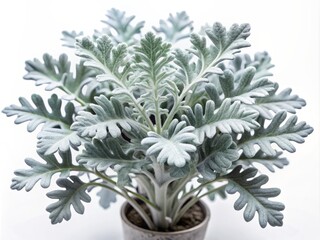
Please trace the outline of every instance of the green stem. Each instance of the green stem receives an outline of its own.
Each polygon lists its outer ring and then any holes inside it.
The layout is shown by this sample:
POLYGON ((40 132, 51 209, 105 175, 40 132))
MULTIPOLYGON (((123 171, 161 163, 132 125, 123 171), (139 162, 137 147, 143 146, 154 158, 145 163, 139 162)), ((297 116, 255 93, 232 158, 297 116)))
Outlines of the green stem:
POLYGON ((172 225, 176 225, 184 214, 198 201, 199 201, 199 198, 196 196, 194 196, 181 208, 176 216, 174 216, 172 223, 172 225))
POLYGON ((88 104, 82 100, 82 99, 75 95, 76 94, 72 92, 64 86, 62 86, 59 88, 69 95, 74 96, 76 101, 82 105, 82 106, 86 106, 88 104))
POLYGON ((148 204, 155 209, 155 210, 160 211, 160 209, 156 204, 152 202, 148 199, 142 195, 140 194, 125 188, 123 190, 130 193, 140 200, 146 203, 147 204, 148 204))
POLYGON ((198 197, 199 199, 203 197, 212 193, 214 193, 221 190, 225 189, 228 184, 224 184, 226 185, 223 185, 219 187, 206 192, 207 193, 204 193, 198 197))
POLYGON ((150 218, 143 208, 140 205, 134 198, 130 197, 126 191, 123 191, 123 194, 124 196, 133 208, 135 209, 145 222, 150 230, 156 230, 156 226, 155 225, 150 218))
POLYGON ((105 188, 114 192, 117 194, 118 194, 123 197, 125 197, 124 194, 123 194, 119 191, 114 188, 104 184, 95 182, 89 182, 91 183, 87 183, 90 185, 100 187, 105 188))

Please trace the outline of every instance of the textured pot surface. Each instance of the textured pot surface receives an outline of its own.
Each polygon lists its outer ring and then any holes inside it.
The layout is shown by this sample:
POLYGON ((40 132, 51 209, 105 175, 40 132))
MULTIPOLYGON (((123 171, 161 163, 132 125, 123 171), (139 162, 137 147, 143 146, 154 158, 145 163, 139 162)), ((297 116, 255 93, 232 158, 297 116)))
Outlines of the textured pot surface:
POLYGON ((153 231, 138 227, 132 223, 127 219, 126 215, 131 206, 126 202, 122 205, 121 210, 121 215, 123 231, 123 239, 126 240, 204 240, 205 235, 207 227, 210 217, 210 211, 206 204, 202 201, 199 201, 199 205, 202 209, 205 215, 204 221, 201 223, 189 229, 173 232, 161 232, 153 231))

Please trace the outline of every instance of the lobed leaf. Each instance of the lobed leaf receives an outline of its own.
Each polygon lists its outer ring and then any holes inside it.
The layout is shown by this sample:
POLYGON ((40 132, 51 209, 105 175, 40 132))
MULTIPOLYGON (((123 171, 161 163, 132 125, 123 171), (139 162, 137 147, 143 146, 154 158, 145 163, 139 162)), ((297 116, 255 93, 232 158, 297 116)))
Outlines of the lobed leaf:
POLYGON ((51 55, 47 54, 43 54, 43 63, 37 59, 30 61, 26 61, 26 69, 28 73, 24 77, 24 79, 29 80, 33 80, 37 86, 42 85, 46 85, 46 90, 50 91, 56 88, 60 89, 68 94, 68 100, 76 99, 86 103, 90 101, 95 93, 95 91, 98 85, 95 79, 97 72, 90 68, 84 66, 83 61, 76 65, 76 73, 74 77, 70 69, 71 64, 66 54, 61 54, 58 60, 54 59, 51 55), (83 92, 86 86, 87 91, 83 92))
POLYGON ((71 147, 72 148, 76 150, 78 150, 78 148, 81 144, 81 138, 78 136, 77 132, 72 131, 68 129, 50 128, 46 128, 48 129, 43 129, 38 135, 38 142, 37 144, 38 152, 42 154, 47 155, 52 154, 58 151, 64 152, 69 151, 71 147))
POLYGON ((97 104, 90 104, 90 108, 92 109, 93 113, 86 111, 80 111, 76 117, 75 122, 71 125, 71 130, 77 131, 81 137, 89 137, 94 138, 103 139, 107 137, 108 133, 114 138, 120 136, 122 129, 129 131, 131 130, 131 126, 134 125, 134 122, 126 116, 124 109, 120 102, 113 97, 110 101, 103 95, 94 98, 97 104))
POLYGON ((24 162, 32 169, 21 170, 17 170, 13 173, 16 175, 12 180, 11 189, 20 190, 24 188, 26 191, 30 191, 34 187, 36 183, 40 181, 40 186, 47 189, 50 185, 52 176, 57 173, 59 173, 65 177, 69 175, 69 172, 74 165, 72 163, 72 157, 70 151, 64 152, 59 152, 62 162, 59 162, 57 158, 53 154, 49 155, 44 155, 38 154, 45 162, 44 164, 33 159, 27 158, 24 162))
POLYGON ((119 10, 112 7, 106 14, 107 19, 101 21, 108 26, 101 31, 103 32, 95 31, 95 37, 99 37, 105 34, 109 36, 115 44, 121 43, 125 43, 129 45, 135 44, 137 40, 136 38, 137 34, 139 37, 141 30, 144 26, 144 21, 141 21, 135 24, 133 22, 136 16, 129 16, 127 17, 125 12, 119 10), (116 34, 112 33, 116 31, 116 34))
POLYGON ((109 208, 111 203, 114 202, 116 202, 116 193, 106 188, 101 188, 99 192, 96 194, 100 197, 99 202, 100 206, 104 208, 105 209, 109 208))
POLYGON ((64 220, 68 221, 71 217, 71 204, 75 211, 80 214, 84 214, 84 206, 82 202, 90 202, 91 200, 90 196, 86 192, 87 185, 80 180, 77 176, 70 176, 70 180, 65 178, 61 178, 57 180, 57 185, 62 188, 65 188, 65 190, 55 190, 48 193, 47 192, 47 196, 52 199, 58 199, 58 201, 49 205, 46 209, 50 214, 51 223, 54 224, 60 223, 64 220))
POLYGON ((190 34, 193 30, 192 22, 189 18, 189 16, 185 13, 187 12, 181 11, 183 12, 178 12, 174 15, 170 14, 168 19, 166 20, 168 21, 160 20, 159 25, 161 26, 152 28, 158 33, 163 33, 166 41, 174 43, 182 39, 189 37, 190 34))
POLYGON ((94 41, 86 37, 82 38, 81 40, 77 40, 76 47, 77 51, 76 54, 81 57, 85 60, 85 66, 93 67, 101 71, 101 75, 99 77, 99 81, 108 81, 117 86, 124 87, 125 82, 130 71, 130 67, 127 56, 128 55, 127 48, 126 44, 122 43, 115 46, 114 45, 109 37, 105 35, 103 35, 94 41))
POLYGON ((280 190, 276 188, 262 188, 260 187, 268 182, 268 178, 266 175, 262 175, 255 177, 258 171, 257 169, 253 168, 247 168, 241 172, 241 166, 237 166, 231 173, 225 176, 229 182, 226 188, 227 193, 232 194, 238 192, 240 195, 236 201, 234 205, 235 210, 240 210, 246 207, 243 214, 245 221, 251 221, 254 217, 256 212, 258 213, 260 226, 264 228, 269 224, 272 226, 282 226, 283 215, 281 212, 285 208, 283 204, 278 202, 271 201, 267 198, 277 197, 280 193, 280 190))
POLYGON ((305 100, 301 98, 296 95, 291 95, 292 90, 289 88, 282 90, 280 93, 276 94, 279 87, 279 86, 276 82, 275 85, 275 90, 268 96, 261 98, 257 98, 255 104, 253 105, 248 106, 248 108, 251 108, 259 112, 259 114, 263 117, 267 119, 272 119, 273 115, 272 113, 277 113, 280 111, 287 111, 287 112, 295 114, 296 113, 296 109, 301 109, 304 105, 305 107, 306 103, 305 100))
POLYGON ((196 104, 194 110, 188 109, 186 113, 182 118, 186 121, 191 125, 195 127, 194 133, 196 134, 196 142, 200 143, 200 144, 204 141, 205 137, 212 138, 216 134, 218 130, 223 133, 242 133, 256 128, 260 126, 256 121, 257 113, 253 111, 242 108, 240 102, 231 103, 231 99, 225 99, 220 107, 216 111, 214 102, 210 100, 206 101, 205 111, 200 104, 196 104))
POLYGON ((274 83, 273 83, 267 79, 263 78, 258 80, 253 81, 256 71, 254 67, 248 67, 243 70, 241 75, 239 78, 238 83, 235 83, 234 75, 231 70, 228 69, 224 71, 224 75, 220 77, 220 84, 224 94, 224 98, 231 98, 232 101, 240 101, 245 104, 254 104, 256 100, 268 96, 274 89, 274 83))
POLYGON ((81 154, 77 156, 77 161, 81 164, 86 165, 90 167, 99 171, 105 171, 110 167, 116 165, 132 165, 141 161, 139 160, 135 160, 133 156, 133 152, 131 151, 127 153, 123 151, 122 147, 117 140, 113 139, 105 139, 103 140, 93 139, 93 142, 85 144, 85 148, 81 154))
POLYGON ((17 115, 17 117, 14 123, 19 124, 25 122, 29 122, 27 128, 28 131, 31 132, 35 130, 40 124, 44 124, 44 128, 57 127, 68 130, 73 121, 73 116, 75 113, 75 108, 72 102, 68 102, 65 107, 65 116, 61 112, 62 101, 54 93, 48 100, 49 107, 52 109, 49 112, 41 96, 34 93, 31 98, 35 108, 25 98, 21 97, 19 99, 21 106, 14 105, 4 108, 2 112, 6 114, 8 117, 17 115))
POLYGON ((221 135, 217 135, 212 139, 206 139, 201 146, 201 150, 200 156, 204 156, 200 159, 200 163, 198 165, 198 170, 202 176, 206 179, 214 179, 218 173, 224 173, 231 167, 233 162, 239 158, 239 152, 235 149, 235 145, 230 134, 223 134, 221 135))
POLYGON ((192 133, 194 129, 192 126, 187 126, 185 121, 180 122, 176 119, 172 121, 166 134, 166 136, 162 136, 154 132, 148 132, 148 137, 144 138, 141 142, 142 145, 149 145, 148 149, 146 152, 147 155, 156 155, 158 163, 167 163, 170 165, 174 165, 177 167, 182 167, 191 160, 190 154, 196 151, 196 146, 192 143, 196 136, 192 133))
POLYGON ((276 114, 269 125, 265 128, 263 127, 265 120, 260 117, 261 127, 254 132, 256 133, 252 136, 249 134, 244 134, 237 144, 238 145, 238 149, 242 149, 245 156, 250 158, 254 156, 257 152, 255 145, 259 146, 260 150, 269 156, 275 156, 277 153, 272 144, 273 143, 277 144, 280 148, 289 152, 295 152, 295 148, 291 142, 302 143, 304 142, 304 138, 313 132, 313 128, 308 125, 304 122, 297 123, 297 118, 295 115, 290 117, 286 120, 288 114, 284 111, 276 113, 276 114))
POLYGON ((275 152, 277 153, 273 156, 269 156, 262 151, 260 149, 254 156, 250 158, 242 154, 236 163, 245 166, 251 166, 255 163, 261 164, 267 168, 270 172, 275 172, 274 166, 281 169, 285 166, 289 164, 289 161, 285 158, 280 157, 282 154, 282 152, 278 151, 275 152))

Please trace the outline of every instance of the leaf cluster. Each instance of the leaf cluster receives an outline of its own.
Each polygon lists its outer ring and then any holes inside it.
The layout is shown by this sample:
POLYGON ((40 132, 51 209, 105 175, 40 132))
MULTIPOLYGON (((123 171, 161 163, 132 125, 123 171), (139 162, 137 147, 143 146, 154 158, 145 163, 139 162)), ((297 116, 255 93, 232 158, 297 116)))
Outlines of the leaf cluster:
POLYGON ((39 129, 37 149, 40 161, 28 158, 24 161, 30 167, 25 170, 16 170, 11 189, 30 191, 39 182, 42 187, 48 188, 55 173, 59 174, 56 185, 62 189, 49 192, 47 197, 58 200, 47 207, 52 224, 71 219, 71 205, 77 213, 84 213, 84 203, 90 202, 89 192, 98 187, 101 207, 108 208, 117 195, 124 197, 139 212, 150 229, 169 229, 171 225, 177 223, 186 210, 204 196, 214 199, 216 194, 222 195, 240 193, 234 207, 237 211, 244 208, 244 220, 251 221, 257 212, 261 227, 282 225, 284 204, 268 200, 279 195, 280 189, 261 187, 269 181, 267 175, 259 174, 256 165, 262 165, 272 172, 287 165, 288 161, 283 155, 284 151, 291 153, 296 151, 294 143, 301 143, 314 130, 307 123, 297 120, 296 111, 307 103, 290 89, 279 90, 279 84, 270 79, 272 65, 270 56, 266 52, 256 53, 253 57, 239 52, 250 45, 247 39, 250 34, 250 24, 234 24, 228 29, 218 22, 204 28, 203 33, 195 33, 191 22, 185 11, 169 16, 167 21, 160 20, 160 26, 142 35, 143 21, 134 24, 134 18, 114 8, 107 12, 106 28, 96 32, 90 37, 83 37, 83 33, 63 31, 64 46, 75 48, 75 53, 80 59, 73 74, 67 55, 62 53, 58 59, 44 53, 42 61, 35 59, 26 62, 26 74, 23 79, 34 81, 36 86, 45 85, 45 90, 54 92, 46 101, 39 94, 33 94, 30 101, 23 97, 19 98, 20 105, 10 105, 2 110, 8 117, 16 116, 15 124, 28 122, 27 128, 30 133, 39 129), (176 48, 175 43, 183 39, 189 41, 187 48, 176 48), (146 203, 151 213, 151 217, 140 206, 137 199, 146 203))

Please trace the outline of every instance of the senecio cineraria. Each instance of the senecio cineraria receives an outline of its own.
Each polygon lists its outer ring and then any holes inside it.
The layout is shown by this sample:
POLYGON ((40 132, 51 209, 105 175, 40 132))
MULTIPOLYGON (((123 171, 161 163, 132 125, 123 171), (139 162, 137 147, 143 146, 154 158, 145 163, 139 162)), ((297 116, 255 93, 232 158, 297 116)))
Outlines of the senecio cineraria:
POLYGON ((26 61, 26 74, 23 79, 34 81, 36 86, 45 86, 45 90, 55 92, 45 101, 41 95, 33 94, 30 101, 23 97, 19 97, 20 105, 10 105, 2 111, 8 116, 16 116, 15 124, 28 122, 27 129, 30 133, 38 129, 37 152, 42 162, 28 157, 25 161, 29 168, 15 171, 11 189, 30 191, 39 182, 44 189, 50 186, 53 175, 59 174, 55 185, 61 189, 50 191, 46 196, 56 201, 47 207, 52 224, 71 219, 71 205, 78 214, 84 214, 84 203, 90 202, 93 191, 99 196, 101 207, 108 208, 116 199, 116 194, 124 197, 141 216, 151 230, 166 230, 177 223, 184 213, 201 198, 206 196, 213 200, 217 194, 223 197, 227 194, 240 193, 233 206, 237 210, 245 209, 243 215, 246 221, 252 220, 257 211, 261 227, 282 225, 284 205, 268 199, 278 196, 281 191, 277 188, 262 188, 268 181, 268 177, 257 170, 258 164, 273 172, 289 163, 283 155, 283 151, 296 152, 292 142, 301 143, 314 130, 308 124, 297 121, 296 110, 306 105, 305 101, 292 93, 289 88, 280 91, 278 83, 270 80, 271 59, 267 52, 256 53, 252 58, 247 54, 240 54, 241 49, 251 46, 247 40, 250 34, 250 24, 233 24, 228 30, 219 22, 203 27, 198 33, 193 31, 193 23, 184 11, 173 15, 146 33, 142 33, 144 22, 135 23, 134 18, 114 8, 107 12, 104 29, 95 31, 89 38, 82 33, 63 31, 64 45, 74 49, 79 60, 73 73, 67 54, 61 54, 57 60, 46 52, 42 61, 37 59, 26 61), (150 214, 138 203, 144 201, 150 214), (185 45, 186 49, 176 47, 185 45))

